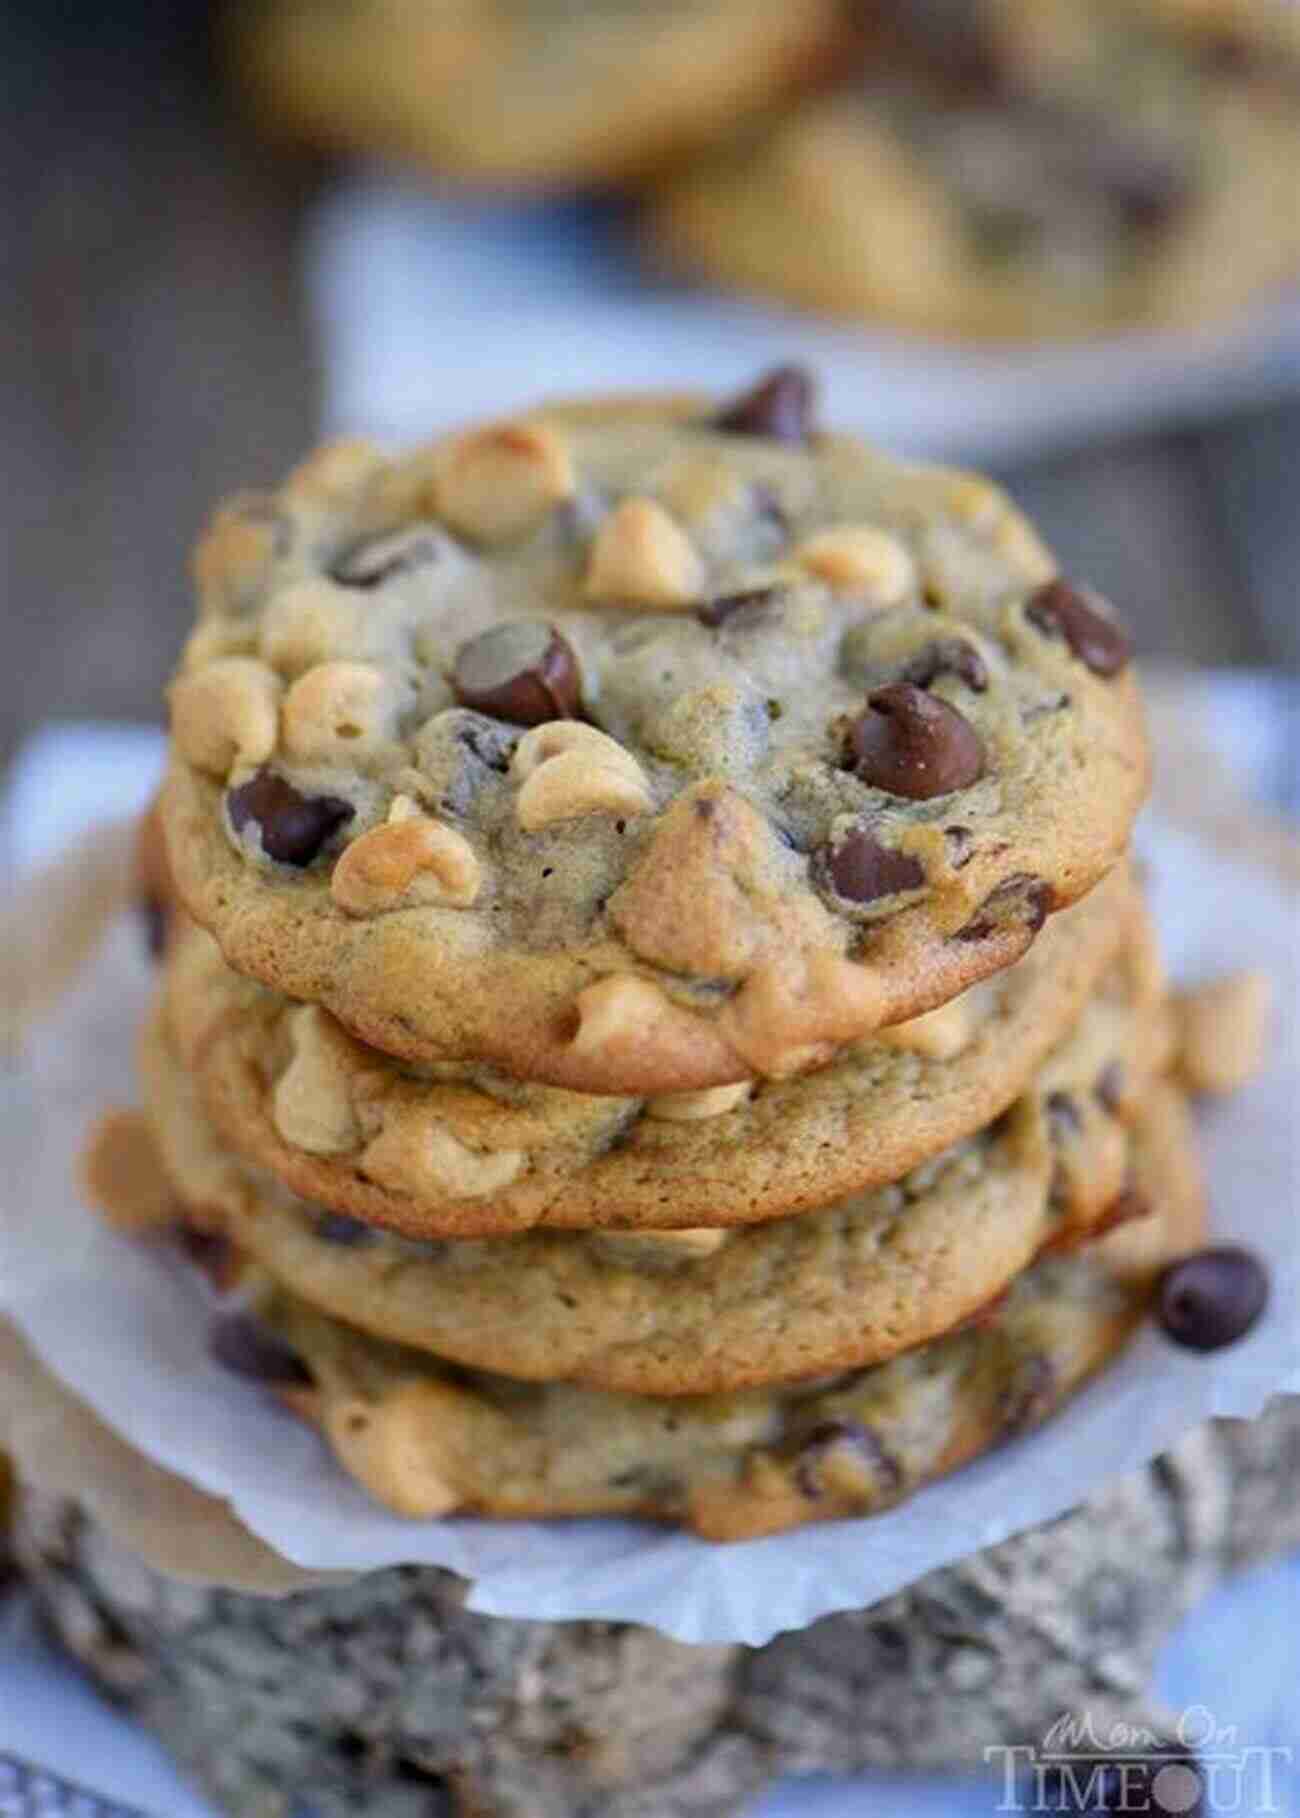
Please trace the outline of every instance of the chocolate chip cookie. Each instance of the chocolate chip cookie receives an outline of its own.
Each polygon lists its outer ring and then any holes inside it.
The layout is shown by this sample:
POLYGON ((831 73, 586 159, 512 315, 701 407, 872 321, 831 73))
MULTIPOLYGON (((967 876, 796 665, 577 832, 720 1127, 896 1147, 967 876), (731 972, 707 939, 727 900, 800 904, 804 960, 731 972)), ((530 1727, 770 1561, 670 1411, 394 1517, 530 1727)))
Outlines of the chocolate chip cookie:
POLYGON ((532 1227, 733 1225, 801 1211, 889 1181, 995 1118, 1027 1084, 1123 944, 1135 995, 1152 1003, 1162 982, 1158 955, 1126 866, 1120 867, 1083 901, 1054 918, 1018 964, 927 1015, 851 1047, 813 1076, 648 1098, 597 1096, 519 1082, 483 1065, 417 1069, 355 1042, 320 1006, 298 1005, 231 972, 211 937, 182 920, 163 979, 171 1036, 209 1114, 229 1146, 303 1197, 416 1238, 495 1235, 532 1227))
POLYGON ((816 308, 939 335, 1025 339, 1085 335, 1132 326, 1197 326, 1224 315, 1300 270, 1300 211, 1295 207, 1294 174, 1300 159, 1300 35, 1288 0, 1241 7, 1214 0, 945 0, 883 0, 857 78, 672 178, 648 214, 648 239, 658 253, 729 284, 764 290, 816 308))
POLYGON ((926 1012, 1019 958, 1049 915, 1087 893, 1119 858, 1147 783, 1147 749, 1127 638, 1109 605, 1064 576, 1005 497, 982 478, 896 461, 815 426, 807 378, 785 369, 740 398, 626 398, 550 407, 391 459, 355 443, 317 453, 274 494, 240 498, 221 512, 195 556, 202 615, 171 691, 174 758, 162 801, 169 857, 183 901, 239 971, 329 1010, 360 1039, 414 1063, 472 1060, 583 1092, 662 1094, 800 1073, 875 1030, 926 1012))
POLYGON ((1113 968, 1024 1096, 995 1123, 936 1154, 896 1182, 824 1209, 733 1232, 716 1228, 530 1234, 486 1241, 413 1242, 292 1198, 234 1162, 206 1123, 158 1015, 141 1048, 146 1101, 164 1166, 192 1219, 229 1237, 302 1298, 358 1327, 462 1363, 532 1380, 567 1380, 655 1395, 694 1394, 795 1378, 881 1360, 941 1333, 986 1305, 1043 1249, 1071 1247, 1100 1223, 1130 1215, 1127 1126, 1169 1058, 1171 1019, 1151 988, 1147 959, 1128 955, 1113 968))
POLYGON ((984 1321, 865 1371, 790 1387, 667 1401, 565 1385, 538 1387, 481 1372, 448 1371, 423 1354, 362 1335, 270 1285, 222 1341, 225 1357, 319 1426, 345 1468, 386 1506, 422 1519, 462 1511, 509 1517, 634 1513, 689 1526, 708 1539, 729 1540, 879 1510, 1046 1417, 1121 1347, 1148 1306, 1154 1274, 1169 1258, 1196 1247, 1204 1221, 1200 1185, 1182 1100, 1161 1087, 1145 1108, 1135 1139, 1135 1188, 1149 1214, 1075 1254, 1039 1262, 984 1321))
POLYGON ((445 179, 536 187, 610 181, 644 174, 818 74, 845 35, 841 0, 604 0, 597 6, 554 0, 254 0, 232 9, 227 36, 231 61, 270 129, 332 147, 396 154, 445 179))

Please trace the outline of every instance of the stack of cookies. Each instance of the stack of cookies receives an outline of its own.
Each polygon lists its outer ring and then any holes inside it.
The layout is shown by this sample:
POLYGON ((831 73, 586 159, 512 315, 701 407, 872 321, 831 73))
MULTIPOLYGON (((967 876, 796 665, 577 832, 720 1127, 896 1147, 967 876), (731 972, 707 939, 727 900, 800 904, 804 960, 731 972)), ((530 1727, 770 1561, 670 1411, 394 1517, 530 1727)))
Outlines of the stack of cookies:
MULTIPOLYGON (((1177 1068, 1221 1087, 1243 1072, 1260 1017, 1245 991, 1206 1010, 1170 1002, 1126 846, 1148 777, 1141 709, 1125 636, 1110 606, 1067 580, 1010 502, 981 478, 896 461, 815 426, 808 378, 787 368, 736 399, 629 396, 545 407, 391 459, 358 442, 326 447, 274 492, 224 506, 196 554, 200 617, 171 690, 172 766, 143 850, 151 895, 167 907, 161 992, 141 1047, 147 1112, 106 1119, 90 1155, 91 1188, 122 1225, 175 1228, 221 1290, 214 1351, 320 1427, 345 1469, 391 1508, 410 1515, 646 1514, 725 1539, 879 1509, 1046 1415, 1119 1348, 1145 1310, 1159 1270, 1198 1243, 1202 1205, 1177 1068)), ((1194 1342, 1223 1342, 1257 1312, 1260 1286, 1246 1259, 1210 1252, 1164 1279, 1168 1317, 1194 1342)))

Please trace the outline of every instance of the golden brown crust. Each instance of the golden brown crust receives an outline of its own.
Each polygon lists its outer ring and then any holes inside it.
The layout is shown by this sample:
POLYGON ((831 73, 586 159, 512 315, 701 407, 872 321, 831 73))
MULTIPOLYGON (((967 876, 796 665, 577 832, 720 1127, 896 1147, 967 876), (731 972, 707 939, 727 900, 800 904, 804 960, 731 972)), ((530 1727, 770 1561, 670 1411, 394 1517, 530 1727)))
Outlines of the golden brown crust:
POLYGON ((506 1090, 489 1076, 475 1091, 473 1068, 458 1081, 421 1080, 376 1051, 356 1046, 343 1032, 234 977, 206 936, 182 935, 165 977, 170 1028, 210 1117, 233 1148, 301 1196, 413 1237, 493 1235, 531 1228, 718 1226, 749 1223, 810 1209, 887 1182, 995 1118, 1024 1086, 1083 1005, 1109 961, 1126 939, 1145 970, 1139 991, 1148 997, 1161 983, 1148 928, 1127 872, 1121 869, 1075 910, 1052 922, 1019 966, 980 987, 970 1010, 969 1041, 938 1059, 901 1045, 907 1032, 850 1051, 818 1074, 760 1086, 711 1116, 676 1122, 646 1099, 596 1099, 533 1086, 506 1090), (476 1154, 516 1153, 520 1165, 490 1193, 456 1199, 453 1174, 445 1169, 442 1187, 427 1164, 377 1176, 366 1164, 367 1144, 391 1117, 418 1130, 442 1127, 476 1154), (305 1127, 285 1114, 284 1088, 300 1082, 315 1100, 305 1127), (328 1042, 329 1076, 312 1078, 304 1033, 328 1042))

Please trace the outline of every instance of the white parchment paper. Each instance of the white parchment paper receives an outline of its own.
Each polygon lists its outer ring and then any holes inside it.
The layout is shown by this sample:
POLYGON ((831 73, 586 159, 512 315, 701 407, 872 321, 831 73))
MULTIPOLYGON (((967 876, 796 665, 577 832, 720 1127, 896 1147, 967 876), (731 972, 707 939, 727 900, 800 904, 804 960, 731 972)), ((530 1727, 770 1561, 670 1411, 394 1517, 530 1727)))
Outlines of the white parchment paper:
POLYGON ((344 1476, 315 1435, 207 1359, 205 1302, 180 1267, 103 1229, 79 1198, 75 1158, 88 1123, 105 1104, 133 1098, 131 1043, 151 986, 134 923, 117 918, 69 993, 35 1031, 21 1076, 4 1085, 0 1201, 0 1300, 46 1365, 138 1450, 228 1502, 253 1533, 302 1566, 365 1570, 404 1562, 443 1565, 473 1580, 470 1607, 510 1617, 635 1619, 687 1641, 761 1641, 835 1610, 867 1605, 937 1566, 1064 1511, 1112 1476, 1135 1468, 1211 1414, 1254 1415, 1273 1391, 1300 1390, 1300 1247, 1297 1243, 1300 1062, 1296 1044, 1300 931, 1295 900, 1265 874, 1232 862, 1175 828, 1149 824, 1144 839, 1156 912, 1175 974, 1189 979, 1247 963, 1267 967, 1278 980, 1278 1029, 1268 1076, 1203 1117, 1215 1235, 1247 1241, 1270 1260, 1274 1289, 1269 1315, 1245 1343, 1209 1359, 1178 1352, 1150 1328, 1115 1366, 1045 1427, 883 1515, 724 1547, 631 1522, 505 1523, 464 1519, 416 1524, 384 1513, 344 1476))

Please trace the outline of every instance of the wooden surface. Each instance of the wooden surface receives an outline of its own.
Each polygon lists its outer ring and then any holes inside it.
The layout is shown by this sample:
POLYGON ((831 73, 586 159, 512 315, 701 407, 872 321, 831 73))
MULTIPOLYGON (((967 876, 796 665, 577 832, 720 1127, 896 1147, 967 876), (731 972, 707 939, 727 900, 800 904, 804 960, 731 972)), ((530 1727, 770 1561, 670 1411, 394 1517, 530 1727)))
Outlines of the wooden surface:
MULTIPOLYGON (((326 175, 261 148, 213 92, 205 44, 205 7, 193 0, 45 9, 30 0, 0 16, 0 62, 8 91, 0 122, 5 179, 0 207, 0 449, 5 663, 0 671, 0 763, 41 717, 93 714, 152 717, 188 617, 184 555, 211 502, 230 488, 275 478, 311 438, 316 407, 313 361, 296 282, 296 241, 303 210, 326 175)), ((1130 610, 1143 648, 1189 662, 1300 665, 1292 576, 1300 571, 1300 517, 1291 504, 1300 457, 1300 407, 1293 403, 1215 430, 1076 454, 1005 476, 1073 570, 1090 576, 1130 610)))

